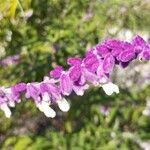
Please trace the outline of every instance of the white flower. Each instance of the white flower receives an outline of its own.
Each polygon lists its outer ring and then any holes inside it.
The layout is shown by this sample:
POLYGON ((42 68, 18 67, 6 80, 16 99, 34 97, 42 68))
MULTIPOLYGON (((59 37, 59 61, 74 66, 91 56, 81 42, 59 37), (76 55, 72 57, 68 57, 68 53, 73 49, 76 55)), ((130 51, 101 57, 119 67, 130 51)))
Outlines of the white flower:
POLYGON ((70 109, 70 105, 69 104, 65 98, 61 99, 63 100, 58 100, 57 103, 61 111, 66 112, 70 109))
POLYGON ((111 82, 107 83, 103 85, 102 86, 103 89, 107 95, 112 95, 115 91, 115 93, 119 93, 119 89, 117 85, 116 85, 111 82))
POLYGON ((2 104, 0 107, 0 109, 4 111, 6 117, 9 118, 10 118, 11 114, 11 112, 8 106, 6 105, 8 104, 2 104))

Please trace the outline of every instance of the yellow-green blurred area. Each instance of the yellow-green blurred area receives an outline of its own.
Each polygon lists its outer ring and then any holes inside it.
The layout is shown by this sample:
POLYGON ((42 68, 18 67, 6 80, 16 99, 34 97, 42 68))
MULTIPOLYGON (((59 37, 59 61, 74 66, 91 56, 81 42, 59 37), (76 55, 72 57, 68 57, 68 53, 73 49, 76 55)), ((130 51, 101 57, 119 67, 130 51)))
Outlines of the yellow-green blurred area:
MULTIPOLYGON (((150 0, 56 0, 0 0, 0 61, 10 56, 16 55, 20 57, 20 63, 14 64, 0 65, 0 86, 9 86, 21 81, 27 82, 34 81, 41 81, 44 75, 48 75, 50 70, 58 64, 67 68, 66 59, 71 56, 83 56, 88 48, 107 38, 113 38, 130 40, 135 34, 142 35, 147 42, 150 38, 150 0)), ((8 120, 0 110, 0 149, 5 150, 137 150, 144 149, 144 141, 148 146, 150 138, 150 116, 143 115, 143 111, 146 107, 146 103, 150 98, 150 80, 142 77, 144 65, 150 65, 141 62, 142 65, 138 72, 134 68, 140 64, 132 65, 126 73, 122 75, 122 71, 116 72, 117 76, 114 73, 113 80, 120 88, 120 94, 109 96, 105 95, 103 91, 99 88, 92 88, 86 92, 84 96, 80 97, 75 96, 74 94, 67 98, 71 105, 71 110, 67 113, 60 112, 56 105, 52 106, 57 112, 57 117, 53 119, 47 118, 36 108, 32 100, 28 100, 22 99, 21 103, 17 104, 15 108, 12 108, 12 117, 8 120), (107 108, 108 114, 106 115, 102 110, 103 107, 107 108)), ((149 69, 146 73, 150 75, 149 69)))

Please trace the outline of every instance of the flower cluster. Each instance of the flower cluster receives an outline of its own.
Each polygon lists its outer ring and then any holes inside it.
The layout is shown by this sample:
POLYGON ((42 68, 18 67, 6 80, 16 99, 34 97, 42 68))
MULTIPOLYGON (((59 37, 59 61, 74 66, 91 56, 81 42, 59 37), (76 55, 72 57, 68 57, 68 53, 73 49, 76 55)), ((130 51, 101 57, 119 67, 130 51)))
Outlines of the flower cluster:
POLYGON ((150 60, 150 44, 146 43, 140 36, 136 36, 131 42, 122 41, 118 40, 110 39, 98 44, 94 47, 89 49, 86 54, 84 58, 72 57, 67 60, 67 63, 69 66, 68 70, 64 70, 63 66, 56 66, 55 70, 50 71, 50 77, 46 76, 44 77, 43 81, 39 82, 25 83, 19 83, 9 88, 0 87, 0 107, 5 113, 6 117, 10 117, 11 113, 9 106, 15 106, 15 103, 20 103, 22 94, 24 94, 27 99, 32 98, 39 110, 43 112, 47 117, 55 117, 56 112, 49 106, 54 103, 57 103, 60 109, 65 112, 69 110, 70 107, 68 102, 66 101, 65 97, 70 95, 73 92, 80 96, 82 96, 84 93, 91 85, 96 86, 101 86, 107 95, 111 95, 113 93, 119 93, 119 89, 117 85, 113 84, 110 79, 110 75, 116 65, 120 65, 123 68, 127 67, 131 61, 135 59, 144 60, 150 60))

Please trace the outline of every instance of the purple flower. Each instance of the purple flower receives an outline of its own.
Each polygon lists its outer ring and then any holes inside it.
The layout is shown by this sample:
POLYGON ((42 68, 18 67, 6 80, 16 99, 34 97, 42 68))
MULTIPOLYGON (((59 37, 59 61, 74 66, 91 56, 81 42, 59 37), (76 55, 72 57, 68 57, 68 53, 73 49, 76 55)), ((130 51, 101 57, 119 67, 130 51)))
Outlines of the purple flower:
MULTIPOLYGON (((114 93, 119 93, 119 89, 117 85, 116 85, 110 81, 110 74, 115 66, 115 64, 120 64, 123 68, 128 66, 131 61, 137 58, 146 60, 150 60, 150 45, 143 40, 140 36, 136 36, 131 43, 117 40, 110 39, 96 45, 96 47, 90 48, 83 59, 76 57, 72 57, 67 60, 67 64, 69 65, 69 70, 64 70, 62 66, 56 66, 56 68, 50 72, 50 77, 44 77, 44 80, 38 83, 19 83, 9 88, 0 87, 0 109, 3 110, 6 116, 10 118, 11 112, 8 106, 14 106, 16 102, 21 102, 20 98, 21 94, 25 93, 26 98, 32 98, 35 102, 36 106, 48 117, 55 117, 56 113, 49 105, 52 103, 56 103, 62 111, 68 111, 70 107, 69 104, 64 97, 65 95, 69 96, 73 91, 78 95, 83 95, 86 89, 88 89, 91 84, 95 86, 101 86, 107 95, 110 95, 114 93)), ((19 58, 10 56, 6 59, 2 60, 0 63, 4 65, 5 64, 13 64, 19 58)), ((108 115, 108 107, 104 107, 100 109, 104 115, 108 115)))
POLYGON ((110 73, 113 69, 115 64, 115 60, 113 56, 111 54, 107 54, 104 59, 103 64, 103 71, 106 73, 110 73))
POLYGON ((150 50, 146 50, 148 51, 143 51, 143 58, 146 60, 150 60, 150 50))
POLYGON ((101 106, 100 111, 104 116, 108 116, 110 112, 110 108, 107 106, 101 106))
POLYGON ((67 64, 71 66, 77 66, 81 64, 82 62, 81 58, 77 57, 71 57, 67 59, 67 64))
POLYGON ((86 59, 83 59, 83 62, 88 71, 93 72, 91 73, 95 73, 99 65, 99 62, 95 54, 91 53, 87 53, 89 54, 84 58, 86 59))
POLYGON ((144 50, 140 52, 139 55, 139 59, 150 60, 150 45, 146 45, 143 49, 144 50))
POLYGON ((74 80, 74 82, 79 80, 81 76, 81 67, 78 65, 74 65, 76 66, 72 66, 69 70, 69 77, 70 77, 73 82, 74 80))
POLYGON ((103 57, 105 57, 109 52, 110 54, 110 49, 104 44, 97 44, 96 47, 96 49, 99 55, 103 57))
POLYGON ((46 93, 47 93, 49 97, 49 101, 53 103, 57 101, 57 100, 61 100, 62 98, 61 96, 61 92, 59 88, 54 84, 45 82, 44 84, 44 82, 40 84, 40 87, 42 95, 46 93))
POLYGON ((138 35, 134 37, 132 41, 132 44, 135 46, 144 46, 146 43, 144 39, 138 35))
POLYGON ((61 66, 56 66, 56 68, 54 70, 50 71, 50 75, 51 77, 56 79, 60 78, 61 74, 63 70, 63 67, 61 66))
MULTIPOLYGON (((75 65, 70 68, 69 73, 71 79, 72 77, 73 81, 78 81, 78 84, 82 85, 86 84, 82 81, 86 81, 86 80, 96 85, 97 83, 98 85, 98 79, 96 74, 94 73, 93 72, 93 70, 89 67, 91 66, 87 64, 91 64, 91 59, 90 55, 91 56, 93 57, 92 58, 97 59, 95 58, 93 56, 94 55, 89 54, 88 56, 87 54, 86 60, 85 58, 81 64, 81 61, 77 63, 75 63, 75 65), (83 82, 82 83, 82 84, 79 83, 83 82)), ((75 59, 73 58, 72 58, 73 60, 75 59)), ((95 61, 97 60, 93 60, 95 61)), ((95 71, 94 70, 95 73, 96 69, 95 71)), ((71 62, 71 59, 70 60, 71 62)))
POLYGON ((20 62, 20 56, 18 55, 11 55, 13 56, 8 56, 2 60, 1 59, 0 63, 2 66, 6 66, 10 65, 19 64, 20 62))
POLYGON ((91 83, 96 86, 100 85, 99 84, 98 80, 98 76, 97 75, 93 73, 88 71, 85 67, 82 67, 82 74, 86 81, 90 82, 91 83))
POLYGON ((60 85, 61 91, 63 95, 67 95, 67 96, 71 94, 72 90, 72 81, 68 73, 66 71, 64 74, 63 72, 61 76, 60 77, 60 85))
POLYGON ((41 100, 41 99, 40 93, 41 94, 40 88, 40 84, 38 83, 28 83, 26 87, 26 95, 25 93, 26 98, 32 98, 35 102, 39 103, 41 100))
POLYGON ((119 57, 119 55, 123 50, 124 49, 117 48, 113 48, 111 52, 112 55, 117 58, 118 55, 119 57))
POLYGON ((106 46, 107 47, 112 50, 112 49, 117 48, 121 50, 123 48, 124 42, 122 41, 117 40, 113 39, 108 39, 110 40, 106 40, 104 43, 106 46))
POLYGON ((11 87, 12 94, 12 98, 17 102, 20 102, 20 96, 22 92, 26 90, 26 84, 24 83, 20 83, 16 84, 16 85, 11 87))
POLYGON ((126 50, 122 52, 121 52, 119 56, 119 60, 122 62, 128 62, 134 59, 135 57, 136 56, 134 51, 130 50, 126 50))
POLYGON ((74 57, 70 58, 67 60, 67 64, 69 64, 71 66, 69 70, 69 77, 70 77, 73 82, 74 80, 74 82, 79 80, 81 76, 81 65, 82 61, 81 58, 76 57, 72 58, 74 57))

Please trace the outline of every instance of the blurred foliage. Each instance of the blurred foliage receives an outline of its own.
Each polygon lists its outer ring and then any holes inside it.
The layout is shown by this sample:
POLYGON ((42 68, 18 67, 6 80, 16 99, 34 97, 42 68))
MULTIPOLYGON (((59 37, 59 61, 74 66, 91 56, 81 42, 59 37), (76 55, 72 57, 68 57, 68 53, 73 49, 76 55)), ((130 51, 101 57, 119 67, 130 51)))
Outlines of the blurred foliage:
MULTIPOLYGON (((41 81, 44 75, 48 74, 49 70, 57 64, 67 67, 65 61, 70 56, 83 56, 87 48, 106 38, 117 37, 124 30, 131 30, 133 35, 137 33, 149 33, 150 21, 150 4, 148 0, 127 0, 125 1, 119 0, 41 0, 37 1, 29 0, 0 0, 0 60, 10 55, 18 54, 21 58, 20 65, 0 66, 0 85, 9 86, 21 81, 27 82, 34 81, 41 81)), ((107 97, 101 89, 93 88, 87 92, 83 97, 76 97, 73 93, 69 98, 71 101, 71 110, 67 113, 60 112, 56 106, 54 106, 58 113, 56 119, 49 119, 36 109, 32 101, 24 101, 12 109, 13 115, 11 119, 6 119, 1 111, 0 114, 0 145, 2 150, 14 149, 15 150, 40 150, 55 149, 62 150, 66 149, 77 150, 83 149, 90 150, 100 149, 101 150, 136 150, 140 149, 138 142, 139 138, 145 140, 150 139, 150 117, 143 116, 142 112, 145 106, 146 98, 150 96, 150 88, 149 86, 139 92, 131 92, 130 89, 122 88, 120 94, 107 97), (109 106, 110 112, 108 116, 104 116, 100 111, 100 106, 109 106)))

